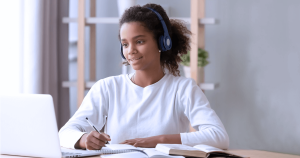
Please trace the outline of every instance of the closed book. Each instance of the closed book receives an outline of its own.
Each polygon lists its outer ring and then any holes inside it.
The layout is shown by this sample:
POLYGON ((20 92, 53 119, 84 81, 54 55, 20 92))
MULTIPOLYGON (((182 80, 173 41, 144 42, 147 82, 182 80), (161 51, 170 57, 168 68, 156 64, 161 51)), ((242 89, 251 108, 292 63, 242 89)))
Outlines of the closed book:
POLYGON ((196 157, 204 158, 211 157, 223 157, 242 158, 248 158, 250 157, 234 154, 227 151, 207 145, 202 144, 194 146, 193 147, 185 145, 179 144, 157 144, 155 149, 158 151, 171 155, 176 155, 196 157))

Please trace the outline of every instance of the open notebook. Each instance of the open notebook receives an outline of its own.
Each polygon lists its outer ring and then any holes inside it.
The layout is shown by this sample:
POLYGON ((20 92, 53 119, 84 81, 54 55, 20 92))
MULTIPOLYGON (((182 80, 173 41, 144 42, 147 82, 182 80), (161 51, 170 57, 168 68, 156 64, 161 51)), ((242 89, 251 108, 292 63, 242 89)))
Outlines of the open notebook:
POLYGON ((177 155, 188 156, 205 158, 210 157, 217 157, 244 158, 249 158, 249 157, 238 155, 228 152, 228 151, 213 147, 208 145, 202 144, 191 147, 186 145, 178 144, 157 144, 155 149, 166 154, 177 155))
MULTIPOLYGON (((123 144, 106 144, 106 147, 104 147, 100 150, 84 150, 84 152, 91 153, 98 153, 103 158, 115 158, 119 157, 126 158, 136 158, 134 157, 141 158, 149 158, 147 157, 154 158, 185 158, 182 156, 172 156, 161 152, 156 150, 155 148, 143 148, 135 147, 131 145, 123 144)), ((76 152, 77 150, 62 148, 62 151, 67 152, 76 152)))

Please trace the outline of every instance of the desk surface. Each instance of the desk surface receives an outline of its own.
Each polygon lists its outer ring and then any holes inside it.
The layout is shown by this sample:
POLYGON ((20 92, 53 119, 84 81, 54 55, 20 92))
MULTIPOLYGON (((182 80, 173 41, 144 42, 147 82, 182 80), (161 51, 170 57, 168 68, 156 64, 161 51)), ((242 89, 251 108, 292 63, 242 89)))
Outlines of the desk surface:
POLYGON ((236 154, 250 157, 251 158, 300 158, 300 156, 299 155, 295 155, 285 154, 273 152, 264 151, 256 150, 227 150, 229 151, 236 154))
MULTIPOLYGON (((256 150, 227 150, 230 152, 240 155, 247 156, 251 158, 300 158, 300 156, 299 155, 295 155, 285 154, 273 152, 264 151, 256 150)), ((1 158, 27 158, 22 156, 17 156, 1 155, 1 158)), ((91 156, 87 158, 100 158, 100 156, 91 156)))

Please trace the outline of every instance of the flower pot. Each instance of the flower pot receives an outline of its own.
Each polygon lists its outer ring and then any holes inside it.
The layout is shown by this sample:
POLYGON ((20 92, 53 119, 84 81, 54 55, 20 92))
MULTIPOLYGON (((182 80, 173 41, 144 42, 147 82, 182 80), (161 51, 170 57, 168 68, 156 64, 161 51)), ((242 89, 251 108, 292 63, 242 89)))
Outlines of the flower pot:
MULTIPOLYGON (((196 67, 198 68, 197 72, 198 70, 198 82, 196 83, 203 83, 204 81, 204 67, 196 67)), ((183 68, 184 74, 186 78, 191 78, 191 72, 190 67, 186 66, 183 66, 183 68)))

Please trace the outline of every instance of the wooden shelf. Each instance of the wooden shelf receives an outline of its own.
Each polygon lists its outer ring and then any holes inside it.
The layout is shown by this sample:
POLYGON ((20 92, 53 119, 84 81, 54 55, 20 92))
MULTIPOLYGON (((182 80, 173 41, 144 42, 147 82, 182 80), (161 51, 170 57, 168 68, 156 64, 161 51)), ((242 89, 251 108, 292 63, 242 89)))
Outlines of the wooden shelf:
MULTIPOLYGON (((90 18, 85 18, 85 23, 88 24, 98 24, 102 23, 111 24, 118 24, 119 22, 119 18, 117 17, 106 18, 106 17, 101 18, 97 17, 92 17, 90 18)), ((217 20, 213 18, 202 18, 204 19, 199 19, 199 24, 216 24, 217 22, 217 20)), ((74 18, 64 17, 62 20, 63 23, 77 23, 77 18, 74 18)), ((191 19, 189 18, 171 17, 169 18, 172 19, 177 19, 182 20, 188 23, 189 24, 191 23, 191 19)))
MULTIPOLYGON (((214 90, 217 86, 219 84, 211 83, 201 83, 200 86, 201 89, 204 90, 214 90)), ((77 81, 63 81, 62 83, 62 87, 67 88, 73 87, 77 87, 77 81)), ((85 87, 86 89, 90 89, 96 82, 97 81, 88 81, 86 82, 85 83, 85 87)))
MULTIPOLYGON (((77 87, 77 81, 63 81, 62 84, 63 89, 64 88, 77 87)), ((85 88, 88 89, 92 87, 96 82, 97 81, 88 81, 86 82, 85 83, 85 88)))
POLYGON ((213 90, 217 88, 218 86, 218 84, 214 83, 201 83, 200 86, 201 89, 204 90, 213 90))

